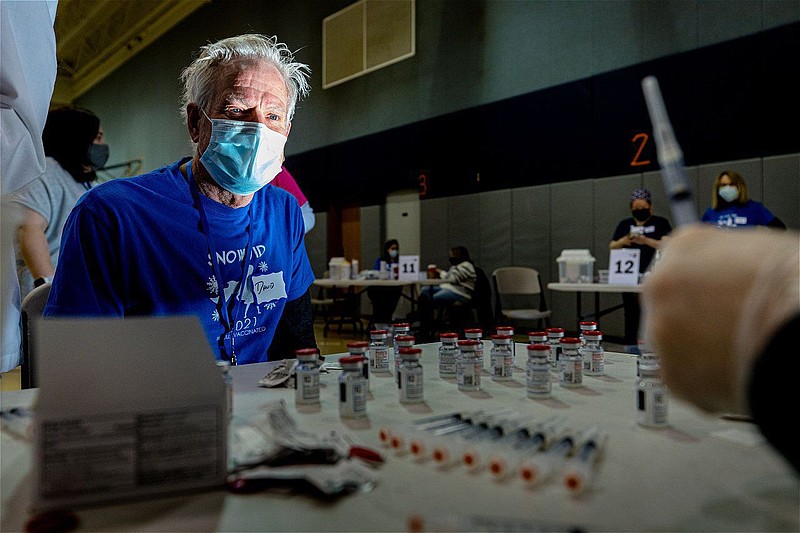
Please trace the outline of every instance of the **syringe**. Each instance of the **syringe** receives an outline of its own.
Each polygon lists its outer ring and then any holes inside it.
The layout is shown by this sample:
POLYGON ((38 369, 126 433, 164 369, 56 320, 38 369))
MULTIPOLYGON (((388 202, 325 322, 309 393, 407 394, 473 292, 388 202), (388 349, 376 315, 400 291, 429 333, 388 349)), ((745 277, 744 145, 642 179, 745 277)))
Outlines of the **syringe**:
POLYGON ((671 211, 676 226, 681 226, 697 222, 697 211, 691 191, 689 179, 684 166, 683 153, 678 143, 668 116, 657 79, 653 76, 648 76, 642 80, 642 88, 650 117, 656 144, 657 156, 661 170, 664 187, 669 199, 671 211))
POLYGON ((533 454, 548 448, 554 440, 565 434, 568 429, 565 417, 556 415, 529 428, 523 427, 510 436, 507 445, 493 449, 487 461, 487 468, 490 474, 497 480, 502 480, 511 473, 517 470, 521 463, 533 454))
POLYGON ((559 439, 543 453, 536 454, 523 462, 520 466, 518 470, 519 475, 523 482, 530 486, 538 484, 547 479, 556 467, 563 463, 564 459, 569 456, 583 443, 585 432, 577 435, 573 432, 569 432, 559 439))
POLYGON ((582 492, 591 482, 594 476, 596 464, 602 453, 608 437, 607 433, 603 432, 598 428, 592 428, 589 433, 586 439, 575 454, 573 458, 569 461, 563 478, 565 486, 572 495, 576 495, 582 492))

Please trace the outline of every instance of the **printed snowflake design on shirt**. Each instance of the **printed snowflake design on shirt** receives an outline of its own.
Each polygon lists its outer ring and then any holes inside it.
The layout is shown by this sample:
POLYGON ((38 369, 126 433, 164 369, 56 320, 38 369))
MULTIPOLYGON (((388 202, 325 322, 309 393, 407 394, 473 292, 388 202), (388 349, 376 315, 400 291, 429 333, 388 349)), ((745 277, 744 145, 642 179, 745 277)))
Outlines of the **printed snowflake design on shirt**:
POLYGON ((217 309, 215 309, 212 313, 212 320, 215 322, 219 322, 220 317, 219 313, 217 309))
POLYGON ((211 293, 212 295, 216 295, 219 294, 219 288, 218 283, 215 276, 212 276, 208 278, 207 285, 207 291, 211 293))
POLYGON ((261 261, 258 266, 259 270, 263 273, 267 272, 268 269, 268 265, 265 261, 261 261))

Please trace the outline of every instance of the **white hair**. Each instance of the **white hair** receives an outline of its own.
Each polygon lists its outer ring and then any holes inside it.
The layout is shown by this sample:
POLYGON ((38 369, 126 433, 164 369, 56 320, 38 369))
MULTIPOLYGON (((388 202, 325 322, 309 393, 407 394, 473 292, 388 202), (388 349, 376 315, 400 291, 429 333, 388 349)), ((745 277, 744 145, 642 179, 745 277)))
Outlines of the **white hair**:
POLYGON ((206 110, 213 97, 219 71, 230 62, 236 59, 266 60, 277 68, 285 82, 289 98, 287 119, 291 121, 298 101, 309 93, 310 89, 308 78, 310 71, 308 65, 294 61, 294 56, 285 44, 278 42, 276 36, 270 37, 258 34, 246 34, 224 39, 202 47, 199 56, 180 74, 184 86, 181 113, 186 117, 186 106, 191 102, 206 110))

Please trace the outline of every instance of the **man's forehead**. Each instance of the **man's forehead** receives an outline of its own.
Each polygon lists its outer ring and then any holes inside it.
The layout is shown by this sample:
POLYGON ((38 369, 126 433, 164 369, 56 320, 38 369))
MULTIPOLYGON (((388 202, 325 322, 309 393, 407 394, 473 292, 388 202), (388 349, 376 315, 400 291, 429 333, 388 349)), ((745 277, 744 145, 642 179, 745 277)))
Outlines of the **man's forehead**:
POLYGON ((280 104, 286 106, 288 101, 288 91, 285 81, 275 66, 265 61, 240 61, 228 63, 219 79, 217 87, 217 97, 222 101, 242 101, 254 104, 266 98, 271 105, 280 104))

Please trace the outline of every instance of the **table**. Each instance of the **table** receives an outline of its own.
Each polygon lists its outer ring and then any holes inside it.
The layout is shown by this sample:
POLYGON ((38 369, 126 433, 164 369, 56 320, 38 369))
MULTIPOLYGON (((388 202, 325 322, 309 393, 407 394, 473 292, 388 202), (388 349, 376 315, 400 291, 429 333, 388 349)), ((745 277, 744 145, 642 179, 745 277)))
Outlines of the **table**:
MULTIPOLYGON (((356 324, 360 324, 361 317, 360 308, 360 295, 363 289, 371 287, 411 287, 408 295, 403 291, 401 295, 410 301, 412 311, 415 310, 420 287, 444 284, 446 280, 440 279, 398 280, 390 279, 349 279, 345 280, 339 279, 324 278, 315 280, 313 284, 319 287, 330 289, 346 289, 346 296, 341 299, 340 324, 339 329, 341 333, 341 324, 346 321, 354 324, 354 328, 357 328, 356 324)), ((330 325, 326 321, 325 332, 330 325)))
MULTIPOLYGON (((800 531, 800 479, 766 443, 742 444, 755 435, 752 425, 702 413, 672 398, 669 404, 670 428, 648 429, 634 423, 635 359, 626 354, 607 353, 606 377, 584 377, 585 388, 563 389, 554 383, 552 400, 529 400, 525 393, 523 362, 524 345, 518 343, 515 373, 510 383, 491 382, 485 373, 481 392, 459 393, 453 380, 437 377, 437 343, 422 344, 425 379, 425 403, 408 406, 400 405, 392 374, 372 376, 367 419, 344 421, 338 416, 336 372, 323 376, 320 408, 295 407, 292 389, 261 389, 256 382, 264 375, 266 363, 233 367, 234 416, 248 420, 264 403, 283 398, 300 428, 310 432, 347 431, 365 445, 384 451, 386 463, 375 472, 380 480, 372 492, 350 494, 335 502, 322 502, 305 495, 263 492, 245 495, 220 490, 77 509, 82 531, 406 531, 411 513, 429 517, 496 517, 529 532, 539 526, 555 531, 574 527, 590 531, 800 531), (492 481, 486 472, 468 473, 461 465, 444 471, 381 448, 377 433, 381 427, 396 427, 430 415, 502 406, 521 414, 545 418, 555 414, 563 415, 575 429, 597 425, 610 435, 592 485, 579 498, 569 496, 557 478, 531 490, 514 478, 503 483, 492 481)), ((4 433, 0 434, 2 531, 22 531, 28 516, 31 458, 31 446, 4 433)), ((38 389, 1 393, 2 408, 32 404, 38 389)), ((474 524, 457 530, 479 530, 474 524)))
POLYGON ((622 308, 624 304, 620 304, 604 309, 600 310, 600 293, 637 293, 641 292, 641 285, 631 285, 600 283, 556 283, 552 282, 547 284, 547 288, 552 290, 566 292, 575 292, 577 300, 577 322, 589 320, 597 320, 604 315, 622 308), (584 292, 594 292, 594 312, 585 314, 582 311, 581 294, 584 292))

